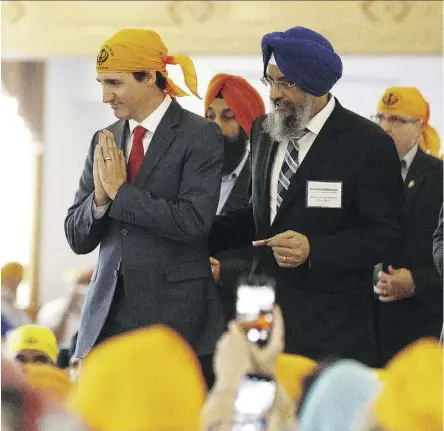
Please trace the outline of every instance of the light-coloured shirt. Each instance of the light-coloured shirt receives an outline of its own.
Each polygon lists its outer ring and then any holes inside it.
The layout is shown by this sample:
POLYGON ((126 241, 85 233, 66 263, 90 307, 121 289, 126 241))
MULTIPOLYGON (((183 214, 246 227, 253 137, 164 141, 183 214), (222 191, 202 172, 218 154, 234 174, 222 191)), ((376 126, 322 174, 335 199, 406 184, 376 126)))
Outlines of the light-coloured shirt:
MULTIPOLYGON (((310 120, 306 127, 308 131, 298 142, 298 166, 300 166, 322 128, 334 109, 335 105, 335 98, 332 96, 324 108, 310 120)), ((285 156, 287 150, 288 142, 279 142, 278 147, 272 168, 270 184, 270 224, 273 223, 277 210, 277 189, 279 176, 285 156)))
POLYGON ((418 149, 418 145, 416 143, 404 156, 401 160, 401 174, 404 181, 405 181, 407 175, 411 165, 417 153, 418 149))
POLYGON ((227 175, 223 175, 221 185, 220 196, 216 215, 220 215, 224 206, 230 195, 234 186, 246 163, 248 159, 249 153, 249 143, 248 146, 242 159, 234 171, 227 175))
POLYGON ((44 304, 39 311, 36 323, 47 327, 53 330, 59 325, 64 316, 67 311, 69 312, 69 316, 66 322, 65 330, 59 344, 60 348, 68 348, 71 346, 72 338, 79 329, 80 325, 82 308, 85 300, 86 292, 83 294, 77 294, 73 305, 68 309, 70 299, 68 295, 56 298, 44 304))
MULTIPOLYGON (((126 144, 126 160, 128 162, 133 144, 134 136, 134 129, 139 125, 143 127, 147 130, 143 138, 142 144, 143 142, 144 153, 146 153, 155 132, 162 119, 169 107, 172 101, 171 97, 169 95, 165 95, 165 97, 161 104, 144 120, 140 123, 132 119, 129 122, 129 128, 130 132, 126 144)), ((99 219, 103 217, 107 210, 111 202, 103 206, 97 207, 93 199, 92 209, 94 218, 99 219)))
POLYGON ((1 286, 1 312, 10 324, 17 327, 31 323, 31 320, 27 314, 24 310, 18 308, 16 304, 16 297, 14 293, 10 291, 7 287, 1 286))

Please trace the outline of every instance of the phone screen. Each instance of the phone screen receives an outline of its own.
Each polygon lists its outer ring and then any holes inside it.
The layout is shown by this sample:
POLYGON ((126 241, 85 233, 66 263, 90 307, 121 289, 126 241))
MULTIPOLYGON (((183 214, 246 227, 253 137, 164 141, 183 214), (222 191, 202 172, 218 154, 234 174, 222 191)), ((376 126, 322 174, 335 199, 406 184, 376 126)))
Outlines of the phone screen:
POLYGON ((236 319, 245 332, 250 341, 256 343, 260 346, 264 346, 267 343, 271 333, 273 316, 272 312, 275 300, 275 292, 273 287, 268 285, 260 286, 256 286, 240 285, 237 292, 236 313, 236 319))
POLYGON ((235 422, 254 422, 264 420, 272 406, 276 395, 276 382, 272 377, 250 374, 243 377, 239 386, 235 402, 235 422))

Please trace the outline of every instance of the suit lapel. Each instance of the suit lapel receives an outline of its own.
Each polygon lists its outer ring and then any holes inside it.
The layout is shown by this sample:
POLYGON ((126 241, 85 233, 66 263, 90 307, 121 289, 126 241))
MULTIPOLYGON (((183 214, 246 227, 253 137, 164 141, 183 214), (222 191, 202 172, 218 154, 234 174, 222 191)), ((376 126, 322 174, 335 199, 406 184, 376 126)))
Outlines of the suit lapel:
POLYGON ((263 157, 258 157, 259 162, 263 160, 263 168, 261 169, 262 177, 261 181, 262 187, 262 191, 261 195, 263 196, 262 202, 263 208, 263 212, 259 212, 265 216, 263 221, 266 232, 268 231, 270 224, 270 185, 273 162, 275 158, 278 147, 278 142, 272 141, 268 134, 262 133, 261 138, 263 141, 261 147, 264 151, 263 157))
POLYGON ((247 160, 239 176, 236 181, 230 194, 221 211, 221 216, 232 210, 241 207, 245 200, 248 193, 249 180, 250 176, 250 171, 249 161, 247 160))
POLYGON ((129 124, 127 120, 122 120, 117 123, 116 127, 115 132, 113 132, 117 147, 123 151, 126 157, 126 145, 129 134, 129 124))
POLYGON ((405 213, 408 213, 414 199, 422 184, 424 180, 424 173, 427 168, 427 160, 425 156, 422 151, 418 148, 417 153, 410 167, 404 182, 405 198, 405 213))
POLYGON ((296 172, 291 179, 289 187, 281 205, 278 210, 275 218, 273 224, 277 223, 285 211, 298 193, 305 189, 307 179, 311 179, 316 180, 316 178, 309 177, 315 168, 322 164, 334 147, 334 142, 338 132, 339 127, 341 123, 340 115, 343 108, 336 99, 336 105, 332 113, 322 128, 319 134, 315 139, 304 159, 296 172))
POLYGON ((174 98, 171 104, 165 114, 155 132, 150 143, 139 171, 135 179, 134 184, 139 187, 142 187, 173 141, 176 135, 174 127, 180 123, 180 117, 182 109, 174 98))

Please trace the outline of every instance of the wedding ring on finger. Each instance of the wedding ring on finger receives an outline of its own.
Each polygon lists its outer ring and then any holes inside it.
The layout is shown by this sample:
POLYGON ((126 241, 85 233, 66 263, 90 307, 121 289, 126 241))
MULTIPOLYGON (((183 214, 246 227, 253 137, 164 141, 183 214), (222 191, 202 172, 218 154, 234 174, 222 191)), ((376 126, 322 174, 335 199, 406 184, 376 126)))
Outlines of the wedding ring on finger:
POLYGON ((109 157, 105 157, 104 160, 105 162, 111 160, 112 160, 112 158, 108 156, 109 157))

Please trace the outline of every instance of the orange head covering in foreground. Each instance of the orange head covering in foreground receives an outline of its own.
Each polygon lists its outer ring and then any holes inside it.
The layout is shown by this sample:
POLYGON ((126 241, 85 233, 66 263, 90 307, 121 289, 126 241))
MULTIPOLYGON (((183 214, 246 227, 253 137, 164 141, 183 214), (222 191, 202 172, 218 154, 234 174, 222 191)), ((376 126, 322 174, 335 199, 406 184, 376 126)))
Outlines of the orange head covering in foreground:
POLYGON ((140 329, 108 340, 92 351, 83 362, 80 377, 68 403, 87 425, 98 431, 193 431, 199 429, 199 416, 205 400, 205 386, 197 358, 186 342, 174 331, 164 326, 156 326, 148 328, 140 329))
POLYGON ((276 377, 279 382, 285 389, 293 401, 298 401, 302 394, 304 379, 315 371, 317 363, 309 358, 297 355, 287 354, 280 354, 277 359, 276 370, 276 377))
POLYGON ((443 350, 435 339, 423 339, 404 349, 388 364, 384 374, 382 391, 374 406, 374 413, 378 423, 386 431, 437 431, 443 429, 443 350))
POLYGON ((129 29, 125 29, 118 32, 104 43, 98 54, 96 64, 96 72, 102 73, 128 72, 128 73, 145 71, 152 69, 161 73, 167 80, 166 92, 174 97, 188 95, 169 78, 166 68, 167 64, 175 65, 177 64, 181 66, 184 76, 185 83, 193 94, 199 97, 197 90, 197 78, 195 68, 191 59, 187 56, 168 56, 168 50, 157 33, 151 30, 129 29))
POLYGON ((69 378, 62 370, 50 365, 40 364, 27 364, 24 368, 24 372, 27 381, 30 386, 35 389, 46 393, 53 396, 60 401, 64 401, 67 397, 71 389, 72 384, 69 378))
POLYGON ((378 102, 377 111, 383 113, 405 116, 423 121, 423 133, 420 138, 419 145, 422 150, 427 153, 436 157, 440 156, 440 139, 435 129, 429 125, 430 112, 429 105, 416 87, 392 87, 387 89, 382 97, 378 102))
POLYGON ((236 120, 241 126, 249 137, 251 129, 254 120, 265 113, 265 107, 262 99, 258 92, 242 77, 225 74, 218 74, 211 79, 205 98, 205 112, 220 92, 228 107, 233 111, 236 120))

